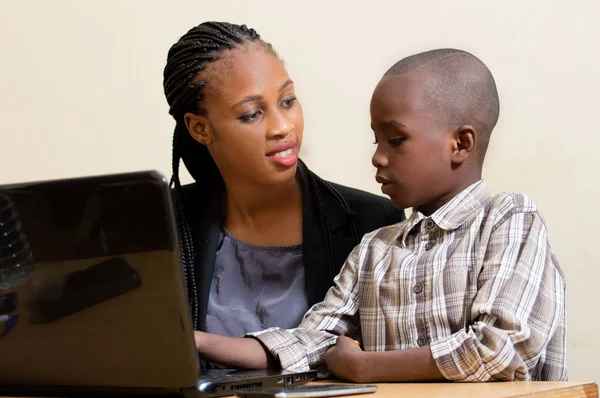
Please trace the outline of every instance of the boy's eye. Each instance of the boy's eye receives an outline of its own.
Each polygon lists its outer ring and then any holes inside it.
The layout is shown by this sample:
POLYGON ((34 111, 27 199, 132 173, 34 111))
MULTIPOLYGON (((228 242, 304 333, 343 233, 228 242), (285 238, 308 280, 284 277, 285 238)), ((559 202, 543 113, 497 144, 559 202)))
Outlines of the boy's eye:
POLYGON ((396 137, 398 138, 393 138, 388 140, 388 143, 391 145, 389 146, 395 147, 399 146, 406 138, 402 137, 396 137))
MULTIPOLYGON (((388 144, 392 147, 396 147, 400 145, 402 142, 406 140, 406 138, 404 137, 394 137, 396 138, 391 138, 387 140, 388 144)), ((378 137, 377 139, 377 134, 374 134, 374 139, 373 144, 378 144, 379 142, 378 137)))
POLYGON ((297 98, 296 97, 292 97, 292 98, 287 99, 282 102, 281 105, 284 109, 290 109, 294 104, 297 98))
POLYGON ((261 111, 257 110, 255 110, 243 115, 238 119, 245 123, 251 123, 257 121, 260 117, 262 113, 261 111))

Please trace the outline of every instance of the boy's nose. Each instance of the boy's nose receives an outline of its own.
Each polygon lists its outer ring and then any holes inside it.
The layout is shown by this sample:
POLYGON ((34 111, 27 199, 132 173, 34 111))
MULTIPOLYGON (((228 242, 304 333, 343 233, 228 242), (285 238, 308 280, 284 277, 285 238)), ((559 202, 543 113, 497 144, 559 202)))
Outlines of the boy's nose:
POLYGON ((372 165, 376 168, 387 167, 388 163, 387 157, 383 154, 377 149, 372 157, 372 165))

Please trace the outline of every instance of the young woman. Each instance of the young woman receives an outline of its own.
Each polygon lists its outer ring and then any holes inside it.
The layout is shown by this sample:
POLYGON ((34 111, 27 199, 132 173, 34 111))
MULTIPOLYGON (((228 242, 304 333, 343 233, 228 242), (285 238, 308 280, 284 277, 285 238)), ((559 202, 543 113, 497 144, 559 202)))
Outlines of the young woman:
POLYGON ((173 140, 173 183, 182 255, 191 310, 196 330, 234 336, 275 326, 289 328, 297 326, 309 307, 322 300, 346 258, 366 232, 404 220, 404 212, 381 197, 325 181, 310 171, 298 156, 303 138, 303 113, 294 91, 294 84, 271 45, 262 40, 254 30, 241 25, 219 22, 206 22, 191 29, 170 49, 164 73, 164 88, 170 111, 176 122, 173 140), (196 183, 181 187, 178 173, 181 158, 196 183))

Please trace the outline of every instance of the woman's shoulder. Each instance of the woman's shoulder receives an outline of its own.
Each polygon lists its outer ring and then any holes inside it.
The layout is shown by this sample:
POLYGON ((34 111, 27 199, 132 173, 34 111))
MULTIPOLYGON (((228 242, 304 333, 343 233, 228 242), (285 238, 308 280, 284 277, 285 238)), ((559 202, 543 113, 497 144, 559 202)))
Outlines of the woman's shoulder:
MULTIPOLYGON (((210 197, 209 193, 202 189, 200 185, 194 182, 189 184, 182 185, 180 190, 178 192, 179 199, 188 220, 195 220, 202 217, 210 203, 209 198, 210 197)), ((175 193, 175 188, 173 188, 171 192, 175 193)))
POLYGON ((193 204, 195 208, 200 206, 200 207, 205 205, 212 200, 216 189, 210 189, 203 185, 193 182, 188 184, 182 185, 180 192, 182 201, 185 206, 193 204))
POLYGON ((200 192, 200 186, 195 182, 187 184, 181 186, 181 191, 180 191, 183 197, 188 198, 195 198, 199 196, 200 192))

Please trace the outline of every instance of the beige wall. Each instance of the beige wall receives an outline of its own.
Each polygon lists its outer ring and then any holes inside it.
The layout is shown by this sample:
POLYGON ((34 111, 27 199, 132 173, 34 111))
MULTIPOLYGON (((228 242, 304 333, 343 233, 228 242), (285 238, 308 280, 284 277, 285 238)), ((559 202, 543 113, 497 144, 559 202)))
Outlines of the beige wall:
POLYGON ((595 290, 600 283, 598 181, 600 176, 598 116, 600 101, 600 1, 517 1, 491 2, 461 0, 428 2, 382 1, 373 0, 352 8, 349 1, 149 1, 124 1, 0 0, 0 183, 154 168, 169 174, 172 124, 162 92, 162 72, 168 48, 190 27, 207 19, 225 20, 254 26, 281 54, 295 83, 306 114, 305 143, 301 154, 311 167, 325 178, 379 193, 370 162, 372 137, 369 127, 368 103, 372 89, 382 73, 396 60, 411 53, 438 47, 457 47, 473 52, 488 64, 496 78, 501 98, 501 115, 485 170, 485 177, 494 190, 516 190, 526 192, 535 199, 545 215, 554 247, 568 277, 568 356, 571 379, 591 379, 599 382, 600 328, 595 290))

